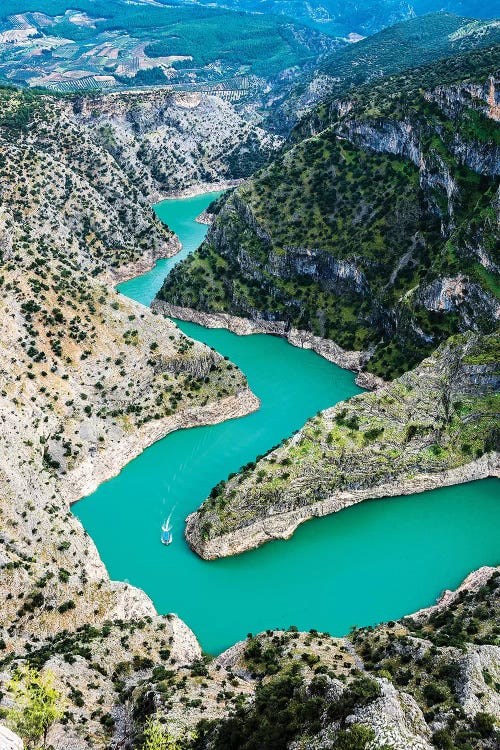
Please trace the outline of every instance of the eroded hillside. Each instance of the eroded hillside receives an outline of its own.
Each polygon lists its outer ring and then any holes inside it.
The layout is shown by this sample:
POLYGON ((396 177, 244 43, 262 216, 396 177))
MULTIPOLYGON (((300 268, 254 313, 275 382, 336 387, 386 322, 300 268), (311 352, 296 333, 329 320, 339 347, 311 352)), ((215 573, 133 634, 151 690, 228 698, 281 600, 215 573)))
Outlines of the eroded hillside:
POLYGON ((198 93, 171 93, 167 89, 147 92, 120 94, 72 99, 66 106, 67 116, 79 126, 92 133, 92 138, 108 151, 132 178, 139 189, 146 192, 151 202, 179 190, 185 191, 200 184, 217 185, 248 177, 267 162, 281 142, 280 138, 269 134, 258 126, 258 118, 245 112, 238 112, 232 104, 216 97, 198 93))
MULTIPOLYGON (((175 325, 152 315, 148 309, 116 293, 109 282, 151 265, 155 258, 175 253, 179 243, 156 218, 146 198, 112 156, 91 135, 68 118, 59 100, 3 90, 0 130, 1 207, 0 212, 0 514, 1 522, 0 545, 0 651, 5 666, 16 656, 25 656, 55 635, 74 633, 78 628, 103 627, 103 622, 149 617, 141 625, 141 635, 157 649, 168 648, 175 663, 187 663, 200 652, 195 637, 177 618, 159 618, 146 594, 126 584, 111 582, 94 546, 68 506, 118 471, 148 445, 174 429, 213 422, 247 413, 258 406, 241 372, 217 353, 183 335, 175 325)), ((78 728, 79 719, 68 717, 69 725, 54 742, 57 748, 80 747, 98 747, 107 742, 110 726, 99 720, 108 710, 97 705, 98 712, 84 732, 78 728)))

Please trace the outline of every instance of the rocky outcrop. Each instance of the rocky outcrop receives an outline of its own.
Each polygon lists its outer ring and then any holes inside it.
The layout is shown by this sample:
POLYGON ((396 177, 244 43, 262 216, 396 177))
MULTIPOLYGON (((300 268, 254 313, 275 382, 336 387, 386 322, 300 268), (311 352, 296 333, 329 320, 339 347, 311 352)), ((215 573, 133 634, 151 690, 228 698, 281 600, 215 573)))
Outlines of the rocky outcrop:
POLYGON ((208 212, 208 211, 204 211, 194 220, 198 223, 203 224, 209 226, 215 221, 215 214, 211 213, 208 212))
POLYGON ((361 371, 356 375, 355 383, 360 387, 369 390, 375 390, 383 387, 388 384, 382 378, 371 373, 365 371, 361 371))
POLYGON ((386 745, 396 750, 430 750, 434 747, 431 743, 431 732, 424 718, 423 712, 413 697, 404 692, 399 690, 387 679, 377 680, 381 688, 381 696, 368 705, 358 709, 345 720, 348 725, 360 723, 368 726, 374 730, 376 743, 381 746, 386 745))
POLYGON ((178 253, 181 249, 181 243, 175 235, 165 248, 155 250, 151 250, 144 253, 139 259, 126 264, 117 268, 111 268, 104 272, 101 277, 104 283, 114 286, 131 279, 144 274, 151 270, 156 264, 158 260, 171 257, 178 253))
MULTIPOLYGON (((181 199, 193 197, 205 193, 231 190, 231 189, 243 184, 244 180, 242 177, 237 179, 219 179, 215 182, 198 182, 193 184, 188 187, 183 187, 177 190, 171 191, 164 197, 170 199, 181 199)), ((199 221, 200 217, 194 219, 200 223, 206 223, 210 224, 212 222, 199 221)), ((199 216, 205 216, 209 215, 205 211, 199 216)))
POLYGON ((278 253, 270 251, 265 269, 272 275, 286 280, 293 278, 297 275, 308 277, 315 281, 329 291, 335 291, 340 292, 343 286, 354 289, 357 293, 362 294, 367 291, 367 284, 365 276, 355 263, 344 260, 338 260, 329 253, 319 248, 299 247, 285 245, 282 252, 278 253))
POLYGON ((500 106, 499 104, 500 96, 496 82, 493 76, 491 76, 489 82, 488 99, 487 97, 488 107, 488 111, 487 113, 490 118, 496 121, 500 121, 500 106))
POLYGON ((500 302, 491 295, 486 293, 479 285, 463 274, 459 274, 455 277, 446 277, 435 280, 427 284, 422 284, 414 293, 415 302, 429 311, 437 313, 454 313, 461 317, 463 328, 473 328, 477 319, 482 318, 495 320, 500 318, 500 302))
MULTIPOLYGON (((339 132, 354 142, 360 143, 374 150, 393 154, 409 159, 421 169, 424 181, 427 166, 421 141, 428 135, 421 124, 405 120, 401 121, 357 121, 348 117, 345 123, 340 122, 338 126, 339 132)), ((449 143, 450 150, 460 163, 464 164, 478 173, 490 176, 498 176, 500 172, 500 147, 495 147, 490 143, 482 143, 475 141, 468 141, 457 132, 449 143)), ((339 113, 347 110, 344 102, 339 108, 339 113)), ((443 185, 450 181, 450 177, 444 174, 443 185)), ((453 117, 457 117, 458 113, 454 112, 453 117)), ((444 162, 440 168, 445 169, 444 162)), ((438 129, 437 134, 442 135, 438 129)), ((433 100, 432 95, 428 99, 433 100)))
POLYGON ((459 701, 468 716, 474 716, 481 711, 485 711, 495 717, 500 717, 500 697, 495 687, 500 677, 500 647, 493 645, 482 645, 478 646, 470 646, 462 662, 462 672, 459 690, 459 701))
POLYGON ((21 739, 16 734, 6 727, 0 724, 0 750, 23 750, 24 745, 21 739))

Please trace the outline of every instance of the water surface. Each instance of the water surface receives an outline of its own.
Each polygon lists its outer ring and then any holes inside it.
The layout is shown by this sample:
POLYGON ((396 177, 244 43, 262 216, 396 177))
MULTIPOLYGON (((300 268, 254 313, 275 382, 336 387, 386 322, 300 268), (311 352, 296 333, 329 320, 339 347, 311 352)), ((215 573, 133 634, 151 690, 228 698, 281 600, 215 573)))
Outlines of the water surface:
MULTIPOLYGON (((223 330, 209 330, 193 324, 178 323, 185 333, 207 343, 235 362, 246 374, 252 389, 262 401, 261 409, 252 415, 215 426, 179 431, 156 443, 124 468, 120 474, 72 508, 96 543, 111 577, 138 585, 151 596, 159 612, 175 612, 194 630, 204 649, 215 654, 250 633, 294 624, 303 629, 314 628, 342 636, 352 627, 393 619, 432 603, 445 587, 455 587, 473 568, 499 562, 500 507, 497 480, 488 480, 412 496, 367 502, 326 518, 311 521, 299 528, 291 540, 274 542, 238 557, 205 563, 190 551, 183 538, 184 517, 199 506, 213 485, 293 432, 319 410, 358 393, 353 374, 328 363, 314 353, 294 348, 282 339, 263 335, 240 337, 223 330), (174 542, 167 548, 159 542, 160 524, 173 506, 174 542)), ((169 202, 157 205, 158 215, 181 236, 184 256, 200 243, 207 229, 193 221, 216 194, 169 202)), ((120 291, 148 305, 169 269, 180 258, 160 262, 149 274, 121 285, 120 291)))
POLYGON ((125 295, 148 306, 161 286, 165 277, 169 271, 202 243, 207 231, 207 226, 196 222, 195 218, 205 210, 210 203, 223 193, 218 191, 180 200, 165 200, 154 207, 158 217, 172 229, 182 241, 182 248, 180 252, 170 258, 160 260, 150 272, 123 283, 118 286, 119 291, 125 295))

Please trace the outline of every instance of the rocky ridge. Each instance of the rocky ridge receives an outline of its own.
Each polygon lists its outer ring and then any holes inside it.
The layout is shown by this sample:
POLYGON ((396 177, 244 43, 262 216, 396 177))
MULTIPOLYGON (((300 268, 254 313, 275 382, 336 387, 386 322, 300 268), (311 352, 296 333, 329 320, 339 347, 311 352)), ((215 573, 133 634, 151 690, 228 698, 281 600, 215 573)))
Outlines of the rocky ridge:
POLYGON ((284 444, 233 478, 216 486, 199 510, 187 518, 186 537, 192 549, 207 560, 240 553, 274 539, 289 537, 300 523, 310 518, 335 512, 365 499, 410 494, 448 485, 500 475, 497 420, 500 385, 498 365, 498 336, 481 337, 469 335, 450 340, 414 370, 373 393, 362 394, 322 412, 284 444))
POLYGON ((199 722, 195 747, 222 750, 229 746, 282 747, 290 750, 340 748, 410 750, 428 750, 445 746, 465 747, 467 742, 475 742, 478 748, 494 748, 498 738, 498 709, 494 682, 498 674, 498 569, 481 569, 474 585, 467 583, 458 589, 453 602, 443 605, 438 614, 432 612, 375 627, 356 629, 346 638, 333 638, 327 633, 270 630, 237 644, 206 665, 205 685, 209 685, 217 674, 225 674, 234 691, 250 691, 250 699, 241 697, 225 719, 199 722), (477 702, 469 701, 472 694, 477 702))
POLYGON ((330 53, 312 73, 308 71, 300 80, 281 92, 274 93, 269 102, 270 111, 268 118, 271 126, 286 134, 303 120, 307 120, 315 106, 328 99, 332 100, 347 97, 350 90, 362 84, 373 82, 385 75, 396 74, 410 68, 478 48, 490 46, 500 40, 500 23, 498 19, 484 20, 463 17, 442 11, 408 19, 330 53), (399 55, 395 50, 405 48, 405 56, 399 55))
POLYGON ((152 203, 168 196, 184 195, 193 187, 198 193, 202 184, 206 190, 214 190, 235 184, 265 164, 282 142, 280 137, 268 133, 260 127, 258 118, 243 116, 230 102, 207 94, 180 92, 176 93, 163 89, 145 92, 111 94, 94 97, 74 98, 65 104, 65 111, 69 119, 92 136, 135 181, 152 203))

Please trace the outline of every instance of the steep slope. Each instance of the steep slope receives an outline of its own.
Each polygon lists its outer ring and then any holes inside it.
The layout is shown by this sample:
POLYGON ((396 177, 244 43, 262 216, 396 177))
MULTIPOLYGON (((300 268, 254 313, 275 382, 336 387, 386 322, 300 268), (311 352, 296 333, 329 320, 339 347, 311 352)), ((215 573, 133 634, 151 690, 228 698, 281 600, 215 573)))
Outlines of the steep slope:
POLYGON ((292 329, 305 332, 305 345, 311 346, 309 334, 332 341, 345 349, 362 351, 356 365, 388 380, 414 365, 449 335, 463 330, 494 331, 498 318, 498 238, 500 153, 498 85, 491 76, 500 66, 499 46, 455 58, 359 89, 346 100, 329 101, 301 126, 302 140, 281 154, 272 164, 216 205, 217 217, 202 248, 172 271, 158 295, 162 311, 197 320, 198 312, 212 314, 212 324, 227 325, 228 316, 249 318, 256 327, 285 334, 292 329))
POLYGON ((151 266, 156 258, 170 256, 178 250, 178 242, 156 218, 144 194, 134 183, 133 175, 121 169, 113 157, 98 144, 88 131, 75 125, 67 115, 65 101, 55 98, 5 88, 0 90, 2 151, 0 157, 3 231, 1 245, 4 262, 12 259, 15 254, 14 239, 18 240, 24 249, 44 235, 57 244, 64 245, 66 253, 86 271, 95 276, 106 273, 110 278, 120 266, 119 277, 129 265, 131 271, 138 260, 151 266), (22 236, 22 225, 26 217, 27 225, 22 236), (18 239, 12 227, 17 227, 18 239))
POLYGON ((186 190, 200 183, 209 185, 248 177, 267 162, 270 156, 281 144, 281 138, 267 133, 254 122, 255 118, 246 117, 236 111, 232 104, 217 97, 198 93, 173 93, 163 90, 145 92, 74 98, 66 107, 67 114, 77 125, 92 133, 92 137, 111 154, 127 173, 134 173, 136 186, 153 201, 180 189, 186 190))
MULTIPOLYGON (((127 584, 111 582, 93 543, 68 507, 112 475, 151 443, 174 429, 215 422, 247 413, 259 406, 242 373, 213 351, 183 335, 174 324, 152 315, 148 309, 123 297, 105 283, 151 263, 156 256, 174 253, 179 246, 169 231, 158 222, 145 197, 107 151, 67 117, 58 100, 3 89, 0 128, 0 422, 0 599, 0 654, 7 659, 31 652, 56 634, 103 627, 104 622, 148 617, 142 637, 161 649, 167 643, 175 662, 187 663, 200 652, 194 635, 176 618, 158 618, 148 596, 127 584)), ((99 711, 87 740, 73 720, 55 745, 59 748, 104 746, 108 731, 99 711)))
POLYGON ((498 426, 500 379, 500 338, 497 334, 481 337, 470 335, 454 337, 414 370, 373 393, 366 393, 326 410, 310 421, 294 436, 255 464, 244 467, 239 474, 216 486, 199 510, 188 518, 186 536, 192 548, 206 559, 240 553, 276 538, 288 538, 303 520, 335 512, 365 499, 414 493, 437 487, 500 474, 500 434, 498 426))
MULTIPOLYGON (((153 92, 145 95, 130 94, 84 97, 52 97, 9 88, 0 89, 2 140, 5 150, 0 163, 3 178, 2 193, 5 212, 13 200, 34 217, 32 231, 35 235, 48 226, 70 245, 85 269, 95 276, 105 273, 107 278, 117 281, 147 270, 157 258, 169 256, 178 251, 179 243, 156 218, 149 204, 182 186, 189 189, 202 183, 208 187, 246 176, 258 165, 266 162, 279 140, 243 120, 228 103, 214 97, 153 92), (50 189, 58 195, 51 201, 50 189), (52 175, 58 183, 51 185, 52 175)), ((5 238, 5 248, 12 240, 5 238)))
POLYGON ((430 62, 500 42, 500 20, 479 20, 441 12, 418 17, 392 25, 380 32, 327 55, 313 74, 308 73, 301 82, 296 82, 278 96, 274 96, 267 116, 270 126, 283 132, 287 132, 318 103, 327 96, 331 99, 346 97, 353 88, 386 75, 397 73, 430 62))

